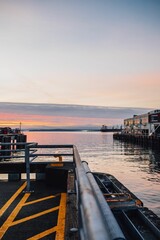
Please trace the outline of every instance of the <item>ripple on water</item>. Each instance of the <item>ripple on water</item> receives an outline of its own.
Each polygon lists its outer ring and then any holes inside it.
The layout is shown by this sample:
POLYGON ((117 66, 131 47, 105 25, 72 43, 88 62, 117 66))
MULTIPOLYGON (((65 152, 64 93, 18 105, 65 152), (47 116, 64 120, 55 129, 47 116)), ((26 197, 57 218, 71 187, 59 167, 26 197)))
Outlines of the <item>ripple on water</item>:
POLYGON ((119 141, 113 141, 113 136, 111 133, 91 132, 65 132, 61 133, 55 132, 46 132, 42 133, 38 132, 27 132, 27 137, 28 141, 33 142, 37 142, 40 144, 74 144, 77 146, 82 160, 87 161, 91 170, 103 172, 112 174, 142 200, 144 204, 160 216, 160 193, 159 195, 160 187, 160 153, 154 152, 150 149, 143 149, 142 147, 133 145, 128 143, 123 143, 119 141))

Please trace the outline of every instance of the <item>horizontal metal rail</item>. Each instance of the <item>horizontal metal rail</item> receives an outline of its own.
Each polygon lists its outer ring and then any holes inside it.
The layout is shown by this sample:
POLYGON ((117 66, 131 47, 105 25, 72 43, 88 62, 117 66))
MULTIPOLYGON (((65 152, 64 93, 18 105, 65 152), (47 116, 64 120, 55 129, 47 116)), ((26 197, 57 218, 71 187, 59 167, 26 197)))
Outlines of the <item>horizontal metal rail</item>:
POLYGON ((88 178, 91 185, 92 189, 94 193, 95 198, 96 198, 98 203, 99 203, 103 214, 106 222, 106 226, 111 237, 111 239, 125 239, 123 234, 111 210, 102 193, 100 190, 99 186, 98 186, 96 181, 86 162, 84 162, 82 163, 88 178))
POLYGON ((69 154, 67 153, 63 154, 65 153, 59 154, 58 154, 54 153, 56 154, 52 153, 53 154, 45 153, 39 153, 41 154, 38 153, 36 154, 30 154, 30 157, 34 157, 45 156, 51 156, 55 157, 66 156, 73 156, 73 154, 69 154))
POLYGON ((79 201, 78 203, 79 207, 80 221, 80 236, 82 240, 116 240, 125 239, 125 238, 118 224, 102 194, 95 180, 88 167, 89 166, 84 165, 81 160, 78 152, 76 147, 74 147, 74 159, 76 167, 77 181, 79 201))
POLYGON ((13 146, 14 145, 25 145, 29 143, 24 142, 18 142, 14 143, 10 142, 0 142, 0 145, 4 146, 7 145, 13 146))
MULTIPOLYGON (((73 149, 73 145, 41 145, 37 144, 37 145, 34 146, 34 145, 31 147, 38 148, 61 148, 59 149, 65 148, 63 149, 68 148, 69 148, 73 149)), ((29 144, 29 146, 30 146, 30 145, 29 144)))
POLYGON ((36 145, 36 143, 17 142, 16 143, 10 142, 5 142, 7 143, 0 142, 0 160, 11 159, 23 159, 24 162, 25 160, 25 148, 26 146, 31 144, 36 145))
POLYGON ((55 157, 55 158, 59 157, 59 161, 62 160, 62 157, 72 157, 72 162, 73 160, 73 145, 42 145, 34 144, 35 143, 26 145, 25 150, 25 156, 26 168, 27 184, 26 191, 29 192, 31 191, 30 186, 30 166, 31 164, 40 163, 44 162, 45 164, 47 163, 51 163, 51 161, 48 161, 44 158, 40 161, 37 160, 36 163, 34 160, 38 159, 40 157, 55 157), (63 150, 68 149, 72 150, 72 153, 63 153, 65 152, 57 153, 56 151, 52 153, 45 152, 41 153, 38 153, 39 148, 40 149, 65 149, 63 150))
POLYGON ((23 149, 15 149, 17 150, 13 149, 0 149, 0 153, 3 152, 1 153, 5 152, 9 152, 13 153, 16 152, 14 153, 18 152, 21 152, 25 150, 23 149))
POLYGON ((25 159, 25 155, 16 156, 12 155, 13 156, 9 156, 5 155, 7 156, 1 155, 0 156, 0 160, 3 159, 9 159, 7 160, 12 159, 25 159))

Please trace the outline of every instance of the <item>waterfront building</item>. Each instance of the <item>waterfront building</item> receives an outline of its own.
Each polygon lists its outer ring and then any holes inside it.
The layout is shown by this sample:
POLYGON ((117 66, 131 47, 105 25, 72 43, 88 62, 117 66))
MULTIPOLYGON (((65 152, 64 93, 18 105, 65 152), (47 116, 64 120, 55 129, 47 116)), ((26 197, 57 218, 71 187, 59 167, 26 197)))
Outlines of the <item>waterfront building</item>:
POLYGON ((153 136, 151 135, 160 137, 160 110, 153 110, 155 111, 151 111, 145 114, 139 115, 134 115, 134 116, 130 118, 124 119, 124 126, 123 133, 126 134, 138 135, 153 136))

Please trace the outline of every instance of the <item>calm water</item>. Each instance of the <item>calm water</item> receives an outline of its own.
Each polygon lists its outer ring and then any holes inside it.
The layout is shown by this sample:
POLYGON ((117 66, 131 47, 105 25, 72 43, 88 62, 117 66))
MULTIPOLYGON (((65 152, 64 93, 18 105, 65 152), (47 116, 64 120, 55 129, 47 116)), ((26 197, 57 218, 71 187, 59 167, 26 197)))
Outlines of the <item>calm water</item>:
POLYGON ((117 178, 136 195, 143 201, 144 205, 154 211, 158 215, 160 216, 160 154, 148 149, 143 149, 142 147, 124 143, 117 141, 113 140, 113 133, 89 132, 27 132, 27 142, 37 142, 40 144, 74 144, 77 146, 82 160, 87 161, 91 170, 94 171, 98 171, 112 174, 117 178))

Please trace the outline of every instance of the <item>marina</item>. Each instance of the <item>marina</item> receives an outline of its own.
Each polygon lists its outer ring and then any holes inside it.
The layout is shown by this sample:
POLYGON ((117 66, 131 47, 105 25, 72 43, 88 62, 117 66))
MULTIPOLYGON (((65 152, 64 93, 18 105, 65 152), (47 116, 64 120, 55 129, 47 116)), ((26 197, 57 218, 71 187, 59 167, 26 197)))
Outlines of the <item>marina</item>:
MULTIPOLYGON (((142 201, 138 198, 134 199, 134 194, 130 200, 126 197, 130 194, 126 188, 112 175, 91 172, 90 167, 86 162, 86 157, 81 160, 80 156, 77 149, 74 145, 61 145, 41 144, 33 143, 26 143, 26 147, 21 151, 23 161, 2 161, 0 164, 0 174, 7 174, 8 179, 1 180, 0 185, 1 190, 4 194, 1 200, 1 239, 5 240, 13 239, 13 235, 17 239, 133 239, 133 235, 138 239, 159 239, 159 218, 154 213, 144 206, 142 201), (134 216, 137 212, 140 217, 143 230, 145 225, 146 230, 141 232, 137 231, 136 223, 130 224, 136 220, 134 216), (154 227, 148 228, 144 221, 146 212, 148 224, 152 218, 154 227), (118 190, 121 185, 123 191, 116 193, 111 190, 111 185, 116 185, 118 190), (99 219, 99 224, 95 226, 94 219, 99 219), (107 218, 100 213, 107 211, 107 218), (99 235, 99 228, 104 229, 101 232, 102 236, 99 235), (90 206, 94 206, 94 211, 90 211, 90 206), (122 226, 121 223, 126 221, 129 223, 122 226), (150 233, 144 237, 149 230, 150 228, 150 233), (23 179, 23 173, 27 176, 23 179), (128 234, 127 228, 130 229, 128 234), (92 194, 88 194, 91 190, 92 194)), ((91 138, 91 133, 80 133, 83 138, 88 134, 91 138)), ((57 142, 59 142, 58 136, 57 132, 56 137, 57 142)), ((99 133, 93 133, 95 138, 99 133)), ((28 138, 32 137, 27 134, 28 138)), ((43 140, 45 135, 43 132, 43 140)), ((110 136, 105 132, 106 136, 110 136)))

